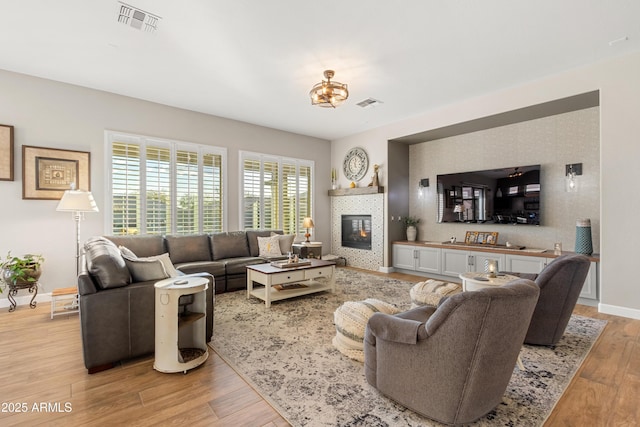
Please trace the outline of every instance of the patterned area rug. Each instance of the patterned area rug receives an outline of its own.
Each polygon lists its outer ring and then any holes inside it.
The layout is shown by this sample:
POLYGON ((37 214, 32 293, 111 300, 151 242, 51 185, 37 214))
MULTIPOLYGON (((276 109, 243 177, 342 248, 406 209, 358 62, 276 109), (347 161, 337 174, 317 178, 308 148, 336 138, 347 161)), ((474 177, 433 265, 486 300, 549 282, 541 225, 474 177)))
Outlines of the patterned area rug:
MULTIPOLYGON (((380 394, 365 381, 362 364, 348 358, 335 349, 331 343, 334 336, 333 313, 344 301, 356 301, 373 298, 391 303, 403 310, 410 309, 409 290, 414 284, 339 267, 336 271, 337 293, 320 293, 272 303, 271 310, 266 310, 263 302, 253 298, 247 300, 245 292, 226 293, 216 297, 213 349, 240 374, 294 426, 437 426, 441 425, 400 406, 380 394)), ((526 371, 521 371, 516 367, 511 381, 500 405, 473 425, 482 426, 539 426, 544 422, 607 322, 573 315, 565 334, 555 348, 524 347, 521 355, 526 371)))

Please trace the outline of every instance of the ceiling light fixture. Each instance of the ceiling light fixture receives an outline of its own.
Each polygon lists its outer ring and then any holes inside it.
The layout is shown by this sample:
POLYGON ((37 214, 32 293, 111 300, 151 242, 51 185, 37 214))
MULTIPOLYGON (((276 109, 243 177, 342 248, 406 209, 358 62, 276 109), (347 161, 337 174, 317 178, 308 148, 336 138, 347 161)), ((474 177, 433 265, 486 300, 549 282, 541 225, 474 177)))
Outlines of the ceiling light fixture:
POLYGON ((523 175, 523 172, 522 172, 518 170, 520 168, 516 167, 513 173, 509 174, 508 178, 514 178, 519 177, 523 175))
POLYGON ((347 85, 337 82, 331 80, 336 73, 332 70, 324 70, 324 77, 328 80, 315 84, 309 93, 312 105, 315 105, 326 108, 335 108, 345 102, 349 95, 347 85))

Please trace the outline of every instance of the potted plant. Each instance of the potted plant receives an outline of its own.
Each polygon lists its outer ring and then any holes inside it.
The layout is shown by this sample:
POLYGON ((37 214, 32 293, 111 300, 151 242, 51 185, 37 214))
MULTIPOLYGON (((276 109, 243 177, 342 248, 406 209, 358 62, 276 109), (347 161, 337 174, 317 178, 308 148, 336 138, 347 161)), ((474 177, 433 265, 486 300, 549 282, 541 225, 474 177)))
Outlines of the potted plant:
POLYGON ((407 239, 409 241, 415 241, 417 236, 417 225, 420 221, 420 218, 409 216, 405 216, 402 221, 406 229, 407 239))
POLYGON ((6 284, 21 285, 25 285, 32 284, 37 282, 42 272, 41 268, 44 258, 40 255, 27 254, 22 257, 11 256, 10 251, 2 264, 0 270, 2 275, 2 279, 6 284))

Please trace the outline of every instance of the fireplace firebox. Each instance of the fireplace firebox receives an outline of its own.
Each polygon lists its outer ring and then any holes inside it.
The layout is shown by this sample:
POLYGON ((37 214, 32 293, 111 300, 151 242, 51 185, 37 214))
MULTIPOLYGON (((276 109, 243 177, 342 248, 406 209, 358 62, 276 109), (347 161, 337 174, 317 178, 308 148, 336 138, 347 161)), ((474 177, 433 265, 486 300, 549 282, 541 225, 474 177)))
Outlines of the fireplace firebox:
POLYGON ((341 243, 343 247, 347 247, 359 249, 371 250, 371 245, 372 239, 371 215, 341 215, 342 226, 341 243))

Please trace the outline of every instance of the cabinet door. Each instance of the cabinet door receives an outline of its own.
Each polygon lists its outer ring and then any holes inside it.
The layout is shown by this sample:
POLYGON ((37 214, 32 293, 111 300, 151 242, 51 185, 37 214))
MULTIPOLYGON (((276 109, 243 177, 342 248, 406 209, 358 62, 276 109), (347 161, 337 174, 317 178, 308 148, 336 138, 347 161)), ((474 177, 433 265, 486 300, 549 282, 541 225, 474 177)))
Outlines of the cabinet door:
POLYGON ((469 271, 476 272, 485 272, 485 265, 486 261, 492 260, 496 260, 498 263, 498 271, 506 271, 505 254, 500 254, 489 252, 471 252, 470 255, 472 258, 472 262, 469 267, 469 271))
POLYGON ((454 249, 442 249, 442 270, 441 274, 449 276, 458 277, 462 273, 467 272, 469 260, 468 259, 468 252, 454 249))
POLYGON ((548 263, 548 258, 534 257, 519 255, 507 255, 506 257, 506 267, 503 271, 522 273, 532 273, 536 274, 541 272, 548 263))
POLYGON ((579 297, 596 300, 598 299, 597 287, 598 279, 598 267, 596 262, 592 262, 586 279, 579 297))
POLYGON ((416 270, 418 271, 432 273, 436 274, 440 274, 440 260, 441 248, 425 247, 416 247, 417 258, 416 261, 416 270))
POLYGON ((395 244, 397 245, 393 245, 393 267, 402 269, 415 270, 415 254, 414 252, 416 248, 414 246, 404 245, 399 245, 395 244))

